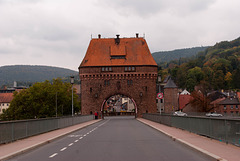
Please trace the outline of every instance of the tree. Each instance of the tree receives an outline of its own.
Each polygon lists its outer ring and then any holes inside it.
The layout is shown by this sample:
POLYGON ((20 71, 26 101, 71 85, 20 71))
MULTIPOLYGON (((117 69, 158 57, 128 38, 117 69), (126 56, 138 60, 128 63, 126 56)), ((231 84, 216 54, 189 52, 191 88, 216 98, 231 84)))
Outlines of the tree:
POLYGON ((212 108, 211 104, 210 106, 211 101, 210 96, 207 95, 208 91, 209 91, 210 87, 209 83, 205 81, 201 81, 200 85, 198 85, 197 90, 194 90, 191 94, 192 98, 193 98, 190 102, 190 104, 194 107, 196 107, 198 112, 209 112, 212 108))
POLYGON ((211 70, 213 69, 208 66, 204 66, 202 69, 202 70, 204 74, 204 81, 208 82, 211 86, 212 85, 214 72, 215 71, 211 70))
MULTIPOLYGON (((15 92, 14 94, 14 98, 11 103, 9 108, 1 115, 2 119, 7 120, 14 120, 29 119, 40 118, 51 117, 56 116, 56 110, 58 116, 63 115, 70 115, 71 113, 72 96, 71 85, 70 83, 63 83, 61 79, 54 79, 52 84, 48 81, 41 83, 36 83, 31 87, 27 89, 20 91, 19 93, 15 92)), ((80 103, 77 99, 76 91, 74 91, 74 111, 79 113, 80 107, 80 103)))
POLYGON ((227 86, 227 90, 228 89, 232 87, 231 83, 232 85, 232 75, 229 71, 228 74, 227 72, 224 79, 225 81, 227 86))
POLYGON ((201 79, 202 81, 204 77, 204 74, 201 69, 200 67, 195 67, 193 68, 188 70, 188 74, 187 77, 190 78, 194 79, 197 83, 200 83, 201 79))
POLYGON ((213 80, 214 84, 214 89, 217 89, 215 90, 220 89, 225 89, 224 82, 224 74, 222 70, 217 70, 214 74, 213 80))
POLYGON ((233 71, 232 78, 232 82, 233 88, 236 88, 240 89, 240 82, 239 84, 240 80, 240 64, 237 69, 233 71))
POLYGON ((185 84, 186 88, 190 91, 193 91, 195 86, 199 84, 202 79, 203 81, 204 75, 204 74, 201 69, 200 67, 195 67, 193 68, 188 70, 187 75, 186 86, 185 84))
POLYGON ((215 71, 220 70, 222 70, 225 75, 227 72, 232 70, 231 63, 230 61, 222 58, 219 59, 214 63, 213 68, 215 71))
POLYGON ((182 88, 186 88, 186 83, 187 85, 186 81, 187 77, 187 73, 186 68, 182 65, 178 70, 176 75, 176 79, 175 79, 178 86, 178 87, 182 88))
POLYGON ((189 78, 188 80, 187 78, 186 85, 187 90, 191 92, 194 91, 194 88, 196 85, 197 84, 195 80, 191 78, 189 78))

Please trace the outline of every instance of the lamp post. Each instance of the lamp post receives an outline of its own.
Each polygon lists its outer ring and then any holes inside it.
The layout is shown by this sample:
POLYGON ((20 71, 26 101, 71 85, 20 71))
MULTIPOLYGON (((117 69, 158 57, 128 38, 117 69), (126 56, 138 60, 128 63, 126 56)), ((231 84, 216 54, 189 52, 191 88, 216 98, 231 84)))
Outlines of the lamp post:
POLYGON ((73 105, 73 88, 74 80, 74 76, 71 76, 70 78, 70 82, 72 85, 72 117, 73 115, 73 110, 74 112, 73 105))
MULTIPOLYGON (((157 79, 158 85, 158 93, 161 92, 160 85, 161 80, 161 76, 162 75, 158 74, 158 81, 157 79)), ((159 110, 160 116, 161 114, 161 100, 158 99, 159 102, 160 100, 160 105, 159 110)))
POLYGON ((56 93, 56 118, 57 116, 57 91, 56 93))

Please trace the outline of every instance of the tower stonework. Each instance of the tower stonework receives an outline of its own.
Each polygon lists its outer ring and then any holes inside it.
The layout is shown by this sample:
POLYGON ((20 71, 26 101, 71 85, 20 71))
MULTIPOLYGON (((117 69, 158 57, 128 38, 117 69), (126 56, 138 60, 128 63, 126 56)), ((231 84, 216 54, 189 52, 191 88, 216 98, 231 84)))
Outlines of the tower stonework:
POLYGON ((91 40, 86 54, 79 67, 79 74, 81 82, 81 100, 82 114, 90 114, 96 112, 102 113, 104 109, 104 104, 111 96, 119 94, 126 96, 133 100, 135 107, 136 116, 141 117, 143 113, 149 112, 150 113, 156 113, 157 109, 156 102, 156 89, 157 69, 157 65, 152 56, 145 40, 137 35, 135 38, 119 38, 118 34, 116 38, 101 38, 101 35, 96 39, 91 40))
POLYGON ((178 88, 171 78, 170 78, 167 83, 164 87, 164 110, 165 108, 164 112, 167 113, 171 113, 178 109, 178 88))

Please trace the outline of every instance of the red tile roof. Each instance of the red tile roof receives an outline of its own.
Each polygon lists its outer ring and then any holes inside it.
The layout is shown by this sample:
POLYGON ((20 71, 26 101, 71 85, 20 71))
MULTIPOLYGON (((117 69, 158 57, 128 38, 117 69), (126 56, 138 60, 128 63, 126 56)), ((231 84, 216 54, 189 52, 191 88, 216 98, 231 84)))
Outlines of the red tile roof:
POLYGON ((145 39, 141 38, 120 38, 120 43, 118 44, 116 43, 114 38, 100 38, 96 39, 92 39, 90 42, 88 49, 84 58, 80 66, 80 67, 101 66, 121 66, 138 65, 142 65, 157 66, 157 65, 150 52, 147 44, 145 39))
POLYGON ((0 103, 10 103, 12 101, 13 97, 13 93, 0 93, 0 103))
POLYGON ((189 103, 192 98, 190 95, 179 95, 179 108, 180 110, 184 108, 188 103, 189 105, 189 103))
POLYGON ((211 102, 210 104, 216 106, 216 104, 220 104, 218 103, 226 99, 224 96, 223 98, 219 98, 211 102))

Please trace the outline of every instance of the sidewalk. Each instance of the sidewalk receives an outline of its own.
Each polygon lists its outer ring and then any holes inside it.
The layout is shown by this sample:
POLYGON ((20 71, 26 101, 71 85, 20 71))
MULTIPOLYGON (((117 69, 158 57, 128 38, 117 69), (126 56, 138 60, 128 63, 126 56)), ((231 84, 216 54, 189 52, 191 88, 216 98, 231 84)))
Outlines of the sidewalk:
POLYGON ((177 141, 189 147, 193 148, 193 149, 202 153, 217 161, 227 161, 225 160, 232 161, 239 161, 240 159, 240 148, 230 144, 228 144, 215 140, 205 137, 183 130, 161 124, 148 120, 142 118, 138 118, 139 121, 152 127, 158 130, 166 135, 170 137, 175 141, 177 141))
POLYGON ((94 120, 86 122, 76 125, 61 129, 56 130, 38 135, 34 136, 24 139, 20 140, 7 144, 0 145, 0 161, 3 160, 7 159, 24 152, 31 149, 35 148, 41 145, 46 144, 58 138, 68 134, 82 128, 100 121, 100 119, 98 120, 94 120))

